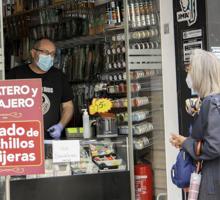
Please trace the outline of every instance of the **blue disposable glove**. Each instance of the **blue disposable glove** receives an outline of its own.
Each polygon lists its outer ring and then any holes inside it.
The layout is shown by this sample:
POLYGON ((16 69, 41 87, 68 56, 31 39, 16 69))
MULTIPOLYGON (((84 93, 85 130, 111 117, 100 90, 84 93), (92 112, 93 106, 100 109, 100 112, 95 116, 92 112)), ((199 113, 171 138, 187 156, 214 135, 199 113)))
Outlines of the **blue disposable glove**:
POLYGON ((63 126, 61 123, 57 123, 59 124, 56 124, 52 126, 47 130, 52 138, 57 139, 59 139, 61 137, 61 133, 64 127, 63 126))

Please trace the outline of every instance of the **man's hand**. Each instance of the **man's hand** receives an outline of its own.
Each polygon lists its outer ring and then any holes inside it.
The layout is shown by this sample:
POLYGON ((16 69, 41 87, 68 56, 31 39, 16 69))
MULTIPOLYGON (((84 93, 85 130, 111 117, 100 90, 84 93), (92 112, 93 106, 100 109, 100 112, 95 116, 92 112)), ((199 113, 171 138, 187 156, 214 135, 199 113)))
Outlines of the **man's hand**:
POLYGON ((61 135, 61 133, 64 127, 63 126, 61 123, 57 123, 59 124, 56 124, 52 126, 47 130, 52 138, 56 139, 60 139, 61 135))

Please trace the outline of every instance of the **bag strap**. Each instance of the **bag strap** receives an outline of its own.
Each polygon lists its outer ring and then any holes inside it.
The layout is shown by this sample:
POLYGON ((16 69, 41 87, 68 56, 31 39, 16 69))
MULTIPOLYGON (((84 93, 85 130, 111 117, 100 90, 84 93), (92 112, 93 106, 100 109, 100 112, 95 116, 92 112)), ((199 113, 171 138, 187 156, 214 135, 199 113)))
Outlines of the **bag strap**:
MULTIPOLYGON (((197 140, 195 152, 196 156, 200 156, 201 155, 202 147, 202 140, 199 140, 198 142, 197 140)), ((196 173, 199 173, 202 169, 202 165, 203 161, 199 161, 199 159, 196 163, 196 173)))
POLYGON ((198 142, 197 140, 195 152, 196 156, 200 156, 201 155, 202 147, 202 140, 199 140, 198 142))

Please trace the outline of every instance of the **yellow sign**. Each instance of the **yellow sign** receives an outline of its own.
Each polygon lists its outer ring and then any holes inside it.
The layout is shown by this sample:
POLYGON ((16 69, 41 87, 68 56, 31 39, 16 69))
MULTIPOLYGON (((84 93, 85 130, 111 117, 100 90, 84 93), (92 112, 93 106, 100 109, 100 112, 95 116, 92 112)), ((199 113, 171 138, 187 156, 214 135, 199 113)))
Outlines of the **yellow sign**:
POLYGON ((94 98, 91 105, 89 107, 89 112, 92 116, 93 115, 96 113, 104 113, 109 111, 112 107, 112 103, 109 99, 103 98, 98 99, 94 98))

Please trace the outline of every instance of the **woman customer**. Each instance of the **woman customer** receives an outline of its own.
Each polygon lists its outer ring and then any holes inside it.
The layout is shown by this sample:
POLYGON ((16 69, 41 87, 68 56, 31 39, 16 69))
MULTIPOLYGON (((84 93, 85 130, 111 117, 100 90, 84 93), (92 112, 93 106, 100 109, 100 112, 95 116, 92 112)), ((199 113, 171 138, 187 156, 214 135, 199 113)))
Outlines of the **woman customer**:
POLYGON ((185 137, 178 134, 172 134, 170 140, 171 144, 177 148, 182 148, 186 151, 196 160, 203 160, 202 177, 199 194, 199 200, 220 200, 220 60, 213 54, 203 50, 197 49, 192 52, 190 63, 186 80, 188 87, 198 93, 198 96, 203 100, 202 103, 199 114, 196 118, 192 128, 192 133, 189 137, 185 137), (197 157, 195 154, 195 147, 198 140, 202 140, 203 143, 200 156, 197 157))

